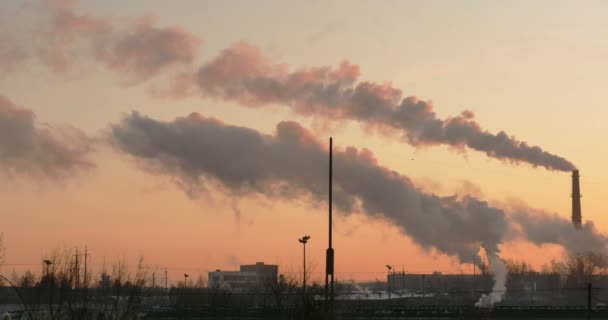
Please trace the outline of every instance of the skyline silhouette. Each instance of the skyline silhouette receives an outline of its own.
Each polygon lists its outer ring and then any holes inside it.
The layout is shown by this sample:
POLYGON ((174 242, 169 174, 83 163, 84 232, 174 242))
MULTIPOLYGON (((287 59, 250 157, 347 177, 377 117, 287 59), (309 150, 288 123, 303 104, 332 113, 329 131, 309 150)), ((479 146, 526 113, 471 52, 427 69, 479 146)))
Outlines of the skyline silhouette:
MULTIPOLYGON (((370 9, 360 2, 351 6, 361 22, 341 14, 335 4, 327 4, 318 24, 307 24, 286 6, 269 0, 256 9, 243 2, 223 4, 193 3, 168 9, 166 4, 122 6, 119 2, 41 1, 26 5, 0 3, 0 176, 0 214, 6 249, 6 268, 24 271, 55 249, 86 244, 96 259, 143 256, 160 269, 175 266, 175 281, 192 270, 228 269, 242 263, 260 261, 298 269, 300 256, 297 238, 303 234, 311 235, 307 258, 324 270, 327 227, 327 136, 335 139, 334 239, 337 277, 351 273, 357 280, 370 281, 389 264, 423 272, 472 273, 474 261, 522 258, 537 268, 574 252, 606 249, 608 221, 603 216, 603 187, 608 181, 601 159, 606 146, 602 136, 604 110, 600 90, 604 65, 597 62, 597 52, 608 49, 599 32, 608 25, 590 8, 572 8, 566 3, 548 7, 534 3, 522 14, 522 4, 391 4, 402 11, 419 14, 403 20, 387 2, 370 9), (580 167, 583 217, 581 230, 571 228, 570 172, 580 167), (570 21, 556 20, 567 9, 576 13, 570 21)), ((316 4, 299 4, 302 16, 314 22, 316 4)))

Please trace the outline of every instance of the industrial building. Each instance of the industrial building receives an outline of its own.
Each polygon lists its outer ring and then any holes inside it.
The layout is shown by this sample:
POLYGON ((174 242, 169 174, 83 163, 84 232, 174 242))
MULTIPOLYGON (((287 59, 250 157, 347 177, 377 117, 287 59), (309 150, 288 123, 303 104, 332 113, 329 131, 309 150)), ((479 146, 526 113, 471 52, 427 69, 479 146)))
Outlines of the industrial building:
POLYGON ((276 283, 278 278, 278 265, 268 265, 258 261, 257 263, 248 265, 241 265, 239 271, 227 271, 217 270, 208 273, 208 287, 211 288, 222 289, 234 292, 246 292, 263 290, 276 283))
MULTIPOLYGON (((491 291, 494 283, 493 275, 489 274, 480 274, 476 275, 468 274, 443 274, 439 272, 435 272, 430 274, 413 274, 401 272, 389 273, 387 277, 388 284, 393 292, 402 291, 408 292, 425 293, 479 291, 491 291)), ((528 272, 520 274, 509 274, 506 283, 507 290, 551 290, 560 288, 560 275, 556 274, 545 274, 534 272, 528 272)))
POLYGON ((581 199, 580 187, 579 176, 579 170, 573 170, 572 173, 572 224, 578 229, 580 229, 582 224, 581 199))

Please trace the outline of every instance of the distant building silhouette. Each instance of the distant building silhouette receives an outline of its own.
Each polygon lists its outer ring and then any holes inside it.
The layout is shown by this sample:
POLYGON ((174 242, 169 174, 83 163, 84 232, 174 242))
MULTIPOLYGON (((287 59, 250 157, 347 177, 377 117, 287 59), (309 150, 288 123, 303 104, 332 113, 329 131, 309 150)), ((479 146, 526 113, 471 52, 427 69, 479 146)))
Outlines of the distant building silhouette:
POLYGON ((403 290, 409 292, 427 293, 434 292, 458 292, 476 290, 490 290, 494 282, 492 276, 488 274, 477 275, 465 274, 443 274, 440 272, 434 272, 430 274, 413 274, 401 272, 396 272, 388 274, 387 278, 393 291, 403 290))
MULTIPOLYGON (((403 290, 409 292, 427 293, 436 292, 459 292, 475 290, 476 291, 491 291, 494 281, 493 276, 487 273, 475 275, 469 274, 443 274, 439 272, 434 272, 430 274, 412 274, 401 272, 394 272, 387 276, 391 289, 396 291, 403 290)), ((507 290, 534 290, 560 289, 560 276, 557 274, 545 274, 534 272, 525 272, 527 273, 509 274, 506 283, 507 290)))
POLYGON ((241 265, 239 271, 227 271, 217 270, 208 273, 208 287, 223 289, 235 292, 244 292, 263 289, 273 284, 276 284, 278 277, 278 265, 267 265, 262 262, 257 262, 256 264, 246 265, 241 265))
POLYGON ((248 265, 240 265, 240 272, 255 272, 257 276, 257 280, 259 284, 276 283, 278 279, 278 265, 268 265, 263 262, 256 262, 256 264, 248 265))

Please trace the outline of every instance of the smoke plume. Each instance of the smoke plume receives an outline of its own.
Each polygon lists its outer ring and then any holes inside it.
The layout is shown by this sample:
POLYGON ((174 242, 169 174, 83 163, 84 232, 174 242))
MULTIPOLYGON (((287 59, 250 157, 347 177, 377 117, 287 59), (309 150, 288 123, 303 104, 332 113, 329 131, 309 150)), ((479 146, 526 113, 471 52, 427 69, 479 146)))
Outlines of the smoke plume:
POLYGON ((430 102, 422 101, 414 97, 403 97, 402 91, 386 83, 382 84, 359 80, 359 67, 346 61, 336 68, 326 67, 307 67, 292 71, 284 64, 273 63, 261 53, 259 49, 245 42, 241 42, 223 51, 214 59, 200 68, 197 74, 198 84, 203 95, 213 98, 237 102, 245 106, 254 107, 273 104, 285 105, 298 114, 329 119, 354 119, 369 128, 392 129, 402 134, 405 141, 414 146, 437 145, 443 144, 458 148, 469 148, 482 152, 491 157, 514 163, 524 162, 536 166, 541 166, 551 170, 571 171, 575 166, 562 157, 549 153, 537 146, 531 146, 502 131, 495 135, 485 130, 475 121, 472 111, 465 111, 454 117, 443 119, 437 117, 430 102))
POLYGON ((11 174, 23 174, 35 176, 43 176, 55 178, 66 176, 76 171, 93 167, 85 158, 91 148, 91 141, 81 130, 68 126, 58 126, 36 123, 34 112, 18 107, 7 98, 0 95, 0 172, 11 174))
POLYGON ((520 228, 519 232, 521 237, 525 237, 529 241, 537 245, 546 244, 557 244, 563 246, 566 251, 570 254, 575 254, 588 251, 599 252, 605 252, 608 247, 608 237, 597 230, 592 222, 588 221, 581 225, 580 229, 574 228, 569 220, 561 217, 556 214, 552 214, 535 209, 519 204, 517 204, 515 210, 508 216, 515 221, 520 228))
POLYGON ((39 24, 34 28, 28 28, 29 36, 36 40, 28 42, 27 46, 23 46, 13 39, 12 34, 22 34, 26 32, 18 29, 19 21, 14 21, 9 28, 8 22, 5 31, 0 30, 0 70, 14 70, 30 57, 36 58, 56 74, 69 74, 72 68, 82 60, 93 60, 119 75, 125 85, 137 84, 165 72, 172 74, 179 73, 181 68, 192 69, 191 64, 198 55, 202 41, 198 37, 178 26, 158 27, 153 17, 148 16, 132 19, 105 18, 94 15, 78 13, 75 9, 76 1, 42 0, 36 4, 25 6, 29 13, 34 13, 39 24))
MULTIPOLYGON (((327 149, 305 129, 295 122, 280 122, 273 135, 265 135, 244 127, 232 126, 196 113, 168 122, 158 121, 134 112, 123 118, 122 122, 111 126, 111 140, 117 149, 133 157, 148 170, 178 179, 180 184, 198 190, 204 189, 208 183, 218 183, 229 192, 239 195, 261 194, 271 198, 291 199, 305 197, 316 203, 326 200, 326 181, 327 149)), ((494 272, 495 283, 492 292, 481 297, 476 306, 489 307, 501 301, 505 293, 507 270, 499 254, 499 245, 504 241, 519 236, 536 244, 553 243, 564 246, 568 250, 576 250, 575 245, 599 248, 606 247, 608 238, 594 230, 588 223, 582 231, 575 231, 566 219, 539 213, 531 209, 507 217, 503 210, 490 206, 486 202, 471 196, 440 197, 417 189, 407 177, 379 165, 370 150, 348 147, 334 151, 334 193, 335 204, 341 213, 359 212, 389 221, 425 249, 433 249, 456 258, 462 263, 473 262, 473 256, 478 262, 477 243, 484 249, 494 272)))
MULTIPOLYGON (((326 180, 327 149, 307 131, 295 122, 280 122, 273 135, 265 135, 244 127, 232 126, 196 113, 168 122, 158 121, 134 112, 124 118, 121 123, 112 126, 112 141, 118 149, 134 157, 154 172, 176 177, 185 185, 199 191, 209 183, 219 183, 232 193, 240 195, 256 194, 289 199, 304 195, 316 203, 326 200, 326 180)), ((488 256, 497 255, 499 243, 518 237, 539 245, 549 243, 561 245, 571 253, 583 250, 604 250, 608 241, 608 237, 598 232, 589 221, 580 231, 573 229, 568 220, 520 205, 507 217, 502 209, 490 206, 486 202, 471 196, 441 197, 423 192, 414 186, 408 178, 380 165, 369 150, 348 147, 335 151, 334 190, 335 205, 343 212, 362 211, 368 215, 385 218, 409 235, 424 248, 433 248, 456 257, 462 262, 470 262, 476 253, 475 244, 480 241, 488 256)))
POLYGON ((492 290, 489 294, 483 294, 475 305, 476 307, 487 308, 491 308, 497 303, 501 302, 506 292, 506 283, 508 272, 505 263, 497 255, 491 254, 488 257, 493 273, 494 277, 494 284, 492 290))
POLYGON ((133 82, 145 80, 160 73, 173 66, 190 65, 198 54, 201 41, 198 37, 177 26, 160 28, 156 26, 153 17, 144 17, 128 22, 124 27, 117 21, 89 15, 80 15, 73 10, 73 6, 62 2, 46 2, 47 11, 51 18, 51 25, 47 36, 48 42, 47 54, 54 69, 61 71, 63 65, 67 64, 69 49, 76 49, 68 44, 74 41, 81 41, 88 45, 89 54, 96 58, 108 68, 123 74, 133 82))
MULTIPOLYGON (((195 114, 169 122, 157 121, 133 112, 119 124, 111 126, 113 141, 119 149, 135 157, 156 172, 178 177, 188 185, 199 188, 211 181, 218 182, 232 192, 240 194, 260 193, 270 197, 282 197, 289 200, 305 193, 314 202, 325 201, 327 190, 326 182, 327 150, 306 130, 294 122, 282 122, 278 124, 274 135, 263 135, 251 129, 226 125, 218 121, 195 114)), ((368 215, 385 218, 409 235, 421 246, 428 249, 433 248, 457 258, 462 262, 471 262, 476 254, 475 243, 480 242, 487 253, 496 253, 507 227, 504 213, 475 198, 440 197, 418 191, 408 178, 379 165, 370 151, 349 147, 335 152, 334 193, 338 209, 343 212, 362 211, 368 215)))
MULTIPOLYGON (((243 41, 222 51, 218 56, 193 73, 191 65, 199 54, 201 39, 180 27, 158 27, 150 16, 124 21, 75 12, 74 1, 42 0, 36 7, 45 19, 37 34, 37 48, 29 48, 56 73, 65 73, 82 57, 93 59, 121 76, 125 85, 137 84, 167 71, 172 82, 167 89, 153 84, 147 89, 150 94, 175 97, 192 94, 194 85, 204 96, 235 102, 251 107, 279 104, 288 107, 296 113, 324 119, 354 120, 369 128, 385 132, 389 129, 401 135, 406 142, 414 146, 445 145, 460 149, 468 148, 482 152, 491 157, 513 163, 527 163, 533 166, 541 166, 551 170, 571 171, 576 167, 567 160, 509 135, 502 130, 495 134, 483 129, 476 121, 473 112, 465 110, 459 115, 445 119, 437 117, 430 102, 419 100, 412 96, 404 97, 401 90, 386 83, 378 83, 360 80, 359 66, 346 61, 337 67, 308 67, 292 70, 285 64, 272 62, 255 47, 243 41)), ((11 70, 29 54, 16 45, 4 48, 0 40, 0 69, 11 70)))

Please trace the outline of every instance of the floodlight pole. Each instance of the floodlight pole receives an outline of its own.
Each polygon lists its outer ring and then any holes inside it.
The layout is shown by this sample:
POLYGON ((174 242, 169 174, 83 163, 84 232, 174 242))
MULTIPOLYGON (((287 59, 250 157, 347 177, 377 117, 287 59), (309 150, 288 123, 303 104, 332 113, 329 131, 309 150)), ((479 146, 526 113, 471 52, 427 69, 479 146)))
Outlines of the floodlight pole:
POLYGON ((328 303, 333 307, 334 295, 334 252, 332 244, 332 186, 333 174, 332 170, 333 164, 333 140, 330 136, 329 145, 329 175, 328 184, 329 182, 328 201, 329 213, 328 248, 326 252, 326 263, 325 286, 325 300, 327 306, 328 303), (331 275, 331 280, 329 279, 331 275))

